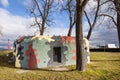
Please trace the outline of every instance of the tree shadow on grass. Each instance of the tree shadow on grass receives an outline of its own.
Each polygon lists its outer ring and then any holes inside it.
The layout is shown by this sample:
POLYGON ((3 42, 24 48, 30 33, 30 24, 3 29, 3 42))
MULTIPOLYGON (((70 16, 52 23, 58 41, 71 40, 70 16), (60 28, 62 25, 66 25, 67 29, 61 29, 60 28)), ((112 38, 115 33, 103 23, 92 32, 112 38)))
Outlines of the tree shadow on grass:
MULTIPOLYGON (((4 55, 0 55, 0 67, 6 67, 11 68, 15 68, 15 62, 9 62, 9 60, 10 56, 7 56, 5 53, 4 55)), ((63 67, 60 67, 59 66, 59 70, 57 70, 53 68, 57 68, 56 67, 48 68, 50 67, 46 68, 34 69, 20 68, 18 69, 27 70, 38 70, 43 71, 56 72, 68 72, 75 71, 75 69, 70 69, 66 68, 68 67, 64 67, 65 68, 69 69, 67 70, 66 69, 64 70, 60 70, 61 69, 63 68, 63 67)))
POLYGON ((109 61, 107 62, 112 61, 120 61, 120 60, 90 60, 93 62, 100 62, 109 61))
POLYGON ((10 55, 6 54, 2 54, 4 55, 0 55, 0 67, 5 67, 14 68, 14 62, 8 62, 10 57, 10 55))
POLYGON ((76 69, 70 69, 65 66, 61 66, 56 68, 60 68, 58 69, 55 68, 57 67, 51 67, 41 68, 31 69, 25 68, 21 68, 19 69, 25 70, 29 70, 34 71, 39 70, 37 71, 42 71, 55 72, 69 72, 76 71, 76 69), (67 69, 63 69, 63 67, 65 68, 67 69), (61 70, 59 69, 61 68, 61 70))
POLYGON ((72 69, 64 70, 60 70, 48 69, 36 69, 42 71, 43 71, 56 72, 71 72, 76 71, 76 69, 72 69))

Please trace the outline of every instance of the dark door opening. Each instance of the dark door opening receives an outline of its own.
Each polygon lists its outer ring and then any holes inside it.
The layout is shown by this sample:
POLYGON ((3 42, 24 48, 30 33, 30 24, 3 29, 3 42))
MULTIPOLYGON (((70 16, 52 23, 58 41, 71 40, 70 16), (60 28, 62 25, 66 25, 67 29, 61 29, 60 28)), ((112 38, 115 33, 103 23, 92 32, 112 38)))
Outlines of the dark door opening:
POLYGON ((53 61, 60 63, 61 63, 61 47, 54 47, 53 50, 54 50, 53 55, 53 61))

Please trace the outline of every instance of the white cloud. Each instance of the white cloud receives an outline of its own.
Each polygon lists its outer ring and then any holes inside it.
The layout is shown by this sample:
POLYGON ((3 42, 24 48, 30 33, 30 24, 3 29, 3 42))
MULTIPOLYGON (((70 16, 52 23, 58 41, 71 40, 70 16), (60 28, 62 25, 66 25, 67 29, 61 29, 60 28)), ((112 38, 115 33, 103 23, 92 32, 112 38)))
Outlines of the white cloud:
MULTIPOLYGON (((2 27, 2 31, 3 35, 4 36, 0 37, 0 39, 10 39, 8 38, 12 39, 12 38, 14 39, 18 37, 18 36, 27 35, 34 35, 34 34, 36 30, 36 28, 29 28, 30 24, 32 24, 33 20, 33 18, 24 18, 26 17, 12 15, 11 13, 4 9, 0 8, 0 14, 1 12, 0 17, 0 26, 2 27)), ((68 29, 69 28, 66 28, 64 24, 58 21, 56 21, 56 24, 60 24, 59 25, 47 28, 45 32, 45 35, 52 35, 50 36, 55 35, 67 35, 68 29)), ((73 31, 72 35, 75 35, 75 31, 73 31)), ((36 33, 39 34, 39 33, 40 32, 36 33)))
MULTIPOLYGON (((7 44, 7 40, 10 39, 11 41, 11 45, 12 43, 17 37, 25 35, 25 36, 30 35, 34 35, 34 34, 36 30, 36 28, 29 28, 29 25, 32 24, 33 20, 33 18, 27 18, 25 17, 12 15, 10 12, 4 9, 0 8, 0 14, 1 12, 0 17, 0 27, 2 27, 2 34, 4 35, 0 36, 0 43, 1 47, 3 44, 1 43, 7 44)), ((52 35, 50 36, 55 35, 63 35, 63 36, 67 35, 68 29, 69 28, 66 28, 64 24, 58 21, 56 21, 57 23, 55 24, 59 24, 59 27, 57 26, 47 28, 45 32, 45 35, 52 35)), ((73 33, 74 35, 74 30, 73 33)), ((38 32, 37 34, 39 34, 38 32)))
POLYGON ((0 0, 0 3, 5 7, 7 7, 9 4, 8 0, 0 0))
MULTIPOLYGON (((67 36, 68 28, 67 28, 63 26, 59 27, 51 27, 47 29, 45 33, 47 35, 49 35, 54 36, 52 35, 61 36, 59 35, 63 36, 67 36)), ((73 28, 72 35, 73 36, 75 36, 75 30, 73 28)))
POLYGON ((31 8, 31 7, 33 3, 33 1, 31 0, 25 0, 21 3, 27 8, 31 8))
POLYGON ((27 18, 19 16, 15 16, 13 15, 9 12, 1 8, 0 9, 0 14, 1 12, 0 17, 0 26, 2 27, 2 31, 3 37, 16 37, 22 35, 26 35, 33 34, 35 30, 36 29, 30 28, 28 28, 31 23, 32 25, 32 20, 34 19, 30 18, 27 18))

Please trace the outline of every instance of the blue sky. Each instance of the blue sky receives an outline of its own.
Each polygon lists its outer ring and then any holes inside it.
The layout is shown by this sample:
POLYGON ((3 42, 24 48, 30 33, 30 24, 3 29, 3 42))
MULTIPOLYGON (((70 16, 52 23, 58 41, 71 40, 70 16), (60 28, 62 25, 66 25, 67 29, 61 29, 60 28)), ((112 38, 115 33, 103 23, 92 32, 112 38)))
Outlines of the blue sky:
POLYGON ((0 7, 5 9, 9 11, 10 12, 12 13, 10 14, 17 15, 23 16, 26 15, 26 9, 22 2, 20 1, 22 0, 5 0, 9 3, 8 4, 6 3, 2 3, 2 1, 0 7))
MULTIPOLYGON (((0 47, 1 45, 2 44, 7 43, 7 39, 10 39, 11 41, 11 45, 13 41, 18 37, 24 35, 34 35, 34 33, 36 30, 36 28, 30 28, 30 26, 33 22, 34 18, 30 16, 29 11, 28 13, 27 8, 26 6, 31 4, 30 0, 0 0, 0 28, 2 31, 3 35, 1 36, 0 37, 0 47)), ((52 27, 48 27, 46 30, 45 35, 66 35, 68 30, 69 23, 67 15, 67 13, 63 13, 59 12, 53 15, 53 21, 56 23, 50 26, 52 27)), ((95 28, 91 37, 91 39, 98 42, 102 41, 112 43, 117 43, 117 36, 116 36, 117 34, 115 29, 107 30, 109 29, 105 28, 99 27, 99 29, 97 28, 95 28), (109 40, 105 38, 108 37, 109 39, 109 40), (116 40, 113 40, 114 39, 116 40)), ((85 35, 86 35, 89 28, 89 27, 85 19, 84 18, 83 26, 83 30, 85 35)), ((92 8, 96 3, 92 1, 94 0, 90 0, 90 4, 92 5, 92 8)), ((74 37, 75 33, 75 32, 74 29, 72 34, 74 37)), ((87 11, 91 10, 88 7, 87 11)))

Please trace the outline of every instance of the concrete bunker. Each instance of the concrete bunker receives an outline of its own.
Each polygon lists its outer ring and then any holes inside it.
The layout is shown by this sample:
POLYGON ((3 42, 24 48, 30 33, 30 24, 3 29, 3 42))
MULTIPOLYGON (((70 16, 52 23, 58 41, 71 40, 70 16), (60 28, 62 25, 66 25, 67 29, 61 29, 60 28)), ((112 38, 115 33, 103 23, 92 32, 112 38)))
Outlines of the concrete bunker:
MULTIPOLYGON (((14 42, 14 48, 15 46, 14 53, 16 59, 15 63, 15 67, 31 69, 41 68, 50 67, 60 66, 75 65, 76 63, 76 42, 75 37, 61 36, 25 36, 21 37, 14 42)), ((89 42, 88 40, 84 38, 84 48, 86 59, 85 59, 86 61, 84 62, 88 63, 90 62, 89 53, 89 42)))

